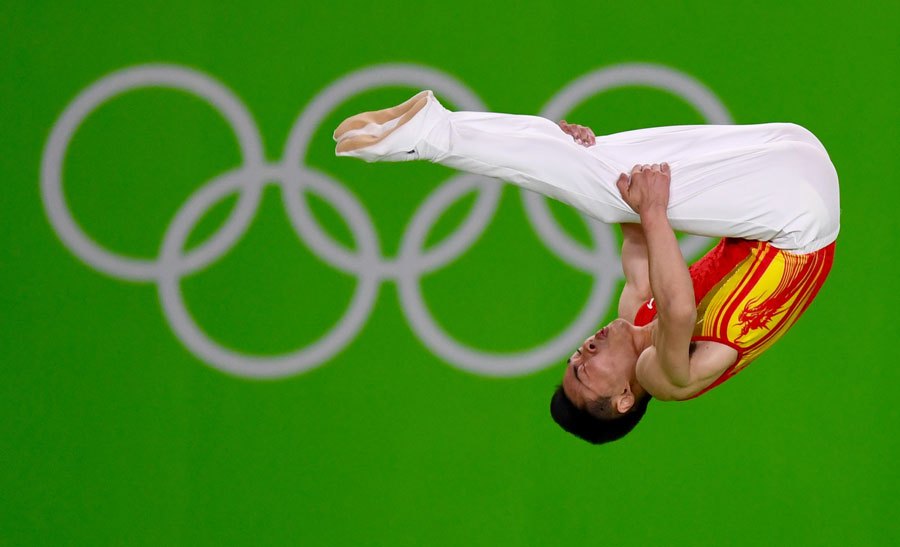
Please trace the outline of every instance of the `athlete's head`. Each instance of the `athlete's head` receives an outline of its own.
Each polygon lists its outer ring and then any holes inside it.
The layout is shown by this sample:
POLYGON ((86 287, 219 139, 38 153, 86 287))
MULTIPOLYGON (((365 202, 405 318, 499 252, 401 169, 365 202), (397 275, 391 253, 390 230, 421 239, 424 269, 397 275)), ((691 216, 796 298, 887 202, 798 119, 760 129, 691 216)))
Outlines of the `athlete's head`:
POLYGON ((562 381, 551 401, 551 414, 556 422, 566 431, 595 444, 616 440, 629 432, 643 416, 650 398, 637 381, 635 373, 638 356, 649 343, 650 330, 646 327, 636 327, 623 319, 617 319, 586 340, 569 359, 562 381))

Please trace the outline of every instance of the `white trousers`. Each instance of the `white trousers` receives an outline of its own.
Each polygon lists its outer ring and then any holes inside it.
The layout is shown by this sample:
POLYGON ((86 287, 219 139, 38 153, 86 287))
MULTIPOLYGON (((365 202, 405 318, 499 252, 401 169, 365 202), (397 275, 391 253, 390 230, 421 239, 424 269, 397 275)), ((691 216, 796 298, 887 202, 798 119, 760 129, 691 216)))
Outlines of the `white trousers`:
POLYGON ((797 125, 781 123, 741 126, 680 126, 643 129, 597 137, 596 144, 588 148, 577 144, 551 120, 533 116, 472 112, 451 112, 436 103, 412 156, 461 170, 500 179, 565 203, 606 223, 639 222, 639 217, 622 199, 614 183, 621 172, 629 173, 634 164, 669 163, 672 174, 668 215, 672 227, 683 232, 716 237, 733 237, 771 242, 775 247, 798 254, 809 253, 825 247, 836 239, 839 229, 839 191, 837 174, 823 146, 809 131, 797 125))

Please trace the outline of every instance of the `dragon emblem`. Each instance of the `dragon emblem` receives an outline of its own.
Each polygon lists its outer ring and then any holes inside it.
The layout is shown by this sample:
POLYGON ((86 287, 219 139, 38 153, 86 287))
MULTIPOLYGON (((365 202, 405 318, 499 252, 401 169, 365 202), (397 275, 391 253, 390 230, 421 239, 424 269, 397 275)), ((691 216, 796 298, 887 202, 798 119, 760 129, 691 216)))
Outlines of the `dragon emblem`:
POLYGON ((784 311, 790 301, 804 285, 798 278, 799 270, 802 270, 805 264, 792 261, 786 261, 785 269, 779 284, 771 295, 760 295, 748 301, 738 316, 738 322, 741 326, 740 334, 735 342, 738 343, 752 331, 763 329, 770 330, 770 323, 776 316, 784 311))

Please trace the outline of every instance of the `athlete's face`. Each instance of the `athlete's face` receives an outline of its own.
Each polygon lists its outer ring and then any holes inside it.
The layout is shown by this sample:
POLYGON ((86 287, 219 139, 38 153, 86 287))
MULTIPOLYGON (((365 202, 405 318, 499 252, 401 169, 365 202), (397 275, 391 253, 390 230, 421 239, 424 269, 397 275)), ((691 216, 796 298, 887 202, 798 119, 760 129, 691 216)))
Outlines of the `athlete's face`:
POLYGON ((612 409, 624 414, 634 404, 635 398, 644 392, 635 379, 635 366, 639 355, 638 342, 642 329, 622 319, 617 319, 586 340, 573 354, 568 361, 563 380, 563 389, 570 400, 580 408, 586 408, 588 402, 603 397, 609 397, 612 409))

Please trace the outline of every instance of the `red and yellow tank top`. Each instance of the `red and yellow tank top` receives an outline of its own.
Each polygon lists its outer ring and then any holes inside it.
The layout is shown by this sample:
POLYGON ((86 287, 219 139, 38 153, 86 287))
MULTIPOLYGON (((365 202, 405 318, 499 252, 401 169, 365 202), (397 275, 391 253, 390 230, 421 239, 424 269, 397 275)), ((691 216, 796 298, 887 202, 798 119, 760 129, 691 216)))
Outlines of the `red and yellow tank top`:
MULTIPOLYGON (((721 384, 739 372, 773 344, 792 326, 807 308, 824 282, 832 266, 835 243, 809 254, 797 255, 778 249, 765 242, 726 238, 689 268, 694 288, 698 316, 691 341, 713 341, 733 347, 739 353, 736 361, 712 384, 693 397, 698 396, 721 384)), ((652 299, 638 310, 635 319, 635 325, 646 325, 657 315, 652 299)))

